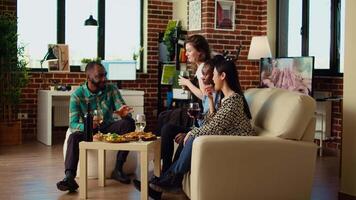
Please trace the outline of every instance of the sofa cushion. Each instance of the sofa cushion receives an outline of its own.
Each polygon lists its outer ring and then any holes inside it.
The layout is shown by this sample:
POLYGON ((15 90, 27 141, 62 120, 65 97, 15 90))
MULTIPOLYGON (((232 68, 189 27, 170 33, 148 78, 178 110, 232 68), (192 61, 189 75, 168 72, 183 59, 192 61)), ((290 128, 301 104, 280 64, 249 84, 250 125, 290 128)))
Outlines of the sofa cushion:
POLYGON ((297 140, 301 140, 306 129, 310 121, 314 116, 315 106, 315 100, 309 96, 299 93, 277 88, 255 88, 249 89, 245 92, 246 99, 250 108, 252 116, 252 123, 259 136, 271 136, 297 140))

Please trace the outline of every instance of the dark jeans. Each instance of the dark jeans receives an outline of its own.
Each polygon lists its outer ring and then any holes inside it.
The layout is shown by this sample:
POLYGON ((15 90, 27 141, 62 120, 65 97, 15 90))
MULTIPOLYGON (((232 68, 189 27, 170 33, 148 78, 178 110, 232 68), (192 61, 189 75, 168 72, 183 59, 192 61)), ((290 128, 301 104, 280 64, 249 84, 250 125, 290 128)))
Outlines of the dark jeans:
MULTIPOLYGON (((191 129, 189 128, 168 123, 168 124, 163 125, 161 129, 161 157, 163 161, 162 169, 162 173, 163 173, 169 169, 172 164, 172 161, 174 149, 174 139, 177 134, 182 133, 186 133, 191 129)), ((180 144, 174 156, 173 162, 177 160, 184 145, 180 144)))
POLYGON ((179 157, 177 161, 173 163, 171 167, 168 171, 170 171, 174 173, 175 174, 182 174, 182 175, 190 171, 191 166, 192 148, 193 142, 195 138, 190 136, 183 148, 179 157))
POLYGON ((167 171, 165 171, 160 178, 160 182, 168 184, 166 183, 172 184, 177 186, 181 186, 181 183, 183 179, 184 174, 185 174, 190 171, 191 165, 192 148, 193 142, 195 138, 191 137, 187 140, 187 141, 183 148, 179 157, 177 161, 175 161, 167 171))
MULTIPOLYGON (((77 167, 79 159, 79 143, 84 140, 84 133, 79 131, 72 133, 69 137, 67 143, 67 147, 65 163, 65 172, 69 170, 74 176, 75 177, 76 175, 77 167)), ((105 127, 103 127, 99 130, 103 133, 116 133, 121 135, 135 130, 135 124, 134 120, 130 117, 126 117, 126 118, 120 120, 112 123, 105 127)), ((117 161, 115 169, 120 170, 122 170, 122 167, 128 155, 129 151, 118 151, 117 156, 117 161)))

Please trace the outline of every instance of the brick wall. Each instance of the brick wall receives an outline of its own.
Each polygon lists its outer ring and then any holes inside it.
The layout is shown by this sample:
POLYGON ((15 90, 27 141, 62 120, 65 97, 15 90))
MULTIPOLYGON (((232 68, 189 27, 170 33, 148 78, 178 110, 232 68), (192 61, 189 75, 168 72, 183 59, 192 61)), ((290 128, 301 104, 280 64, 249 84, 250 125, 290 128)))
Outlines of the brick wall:
MULTIPOLYGON (((37 128, 36 130, 37 114, 37 96, 38 90, 44 89, 48 89, 51 84, 53 85, 53 82, 58 82, 58 84, 65 84, 78 85, 85 81, 85 74, 80 72, 62 73, 52 73, 48 72, 44 73, 38 72, 31 72, 29 82, 27 86, 22 91, 22 102, 19 107, 20 112, 24 113, 28 113, 28 119, 22 120, 23 137, 25 140, 32 139, 36 138, 37 128)), ((59 135, 60 130, 63 130, 63 128, 55 128, 53 132, 59 135)), ((63 133, 62 131, 63 136, 65 132, 65 128, 63 133)))
MULTIPOLYGON (((228 31, 214 30, 214 16, 215 0, 202 0, 202 29, 199 31, 191 31, 187 34, 202 34, 207 38, 213 51, 229 50, 234 54, 237 48, 241 43, 242 47, 239 59, 237 63, 240 76, 241 83, 244 89, 257 86, 259 83, 259 71, 258 62, 254 61, 248 61, 247 58, 251 37, 257 35, 266 35, 267 27, 267 0, 252 1, 242 0, 236 1, 235 31, 228 31)), ((149 0, 148 11, 148 70, 148 74, 139 73, 137 81, 122 81, 122 88, 129 89, 145 90, 145 114, 147 115, 148 123, 147 130, 153 130, 156 125, 156 118, 153 114, 157 107, 158 57, 158 33, 164 31, 168 20, 172 18, 172 3, 157 1, 159 0, 149 0)), ((25 139, 34 139, 36 135, 37 101, 37 91, 41 88, 48 88, 50 83, 49 80, 56 80, 61 84, 77 84, 82 83, 85 79, 84 73, 39 73, 31 72, 30 82, 27 87, 23 89, 23 93, 22 98, 23 102, 19 107, 21 112, 28 113, 28 119, 23 121, 23 134, 25 139)), ((315 90, 333 91, 333 95, 342 95, 342 78, 318 77, 315 80, 315 90)), ((342 105, 333 102, 332 136, 341 136, 342 128, 342 105)), ((16 0, 0 0, 0 11, 16 15, 16 0)), ((53 133, 58 132, 62 133, 64 129, 55 129, 53 133)), ((331 145, 339 144, 337 140, 329 143, 331 145)))
MULTIPOLYGON (((332 118, 331 125, 331 137, 327 142, 326 144, 330 147, 336 148, 340 148, 341 147, 342 125, 342 101, 333 101, 332 104, 332 109, 331 118, 332 118)), ((314 88, 312 88, 316 91, 328 91, 332 92, 332 96, 343 96, 343 77, 314 77, 314 88)))
POLYGON ((201 34, 206 37, 212 50, 219 52, 226 49, 235 55, 240 44, 242 47, 237 65, 238 67, 240 82, 244 89, 259 86, 259 63, 255 61, 249 61, 247 58, 249 47, 252 36, 267 35, 267 0, 251 1, 236 1, 235 6, 235 28, 233 31, 219 30, 214 30, 214 21, 215 17, 214 13, 215 5, 215 0, 202 0, 202 29, 199 31, 190 31, 189 34, 201 34))

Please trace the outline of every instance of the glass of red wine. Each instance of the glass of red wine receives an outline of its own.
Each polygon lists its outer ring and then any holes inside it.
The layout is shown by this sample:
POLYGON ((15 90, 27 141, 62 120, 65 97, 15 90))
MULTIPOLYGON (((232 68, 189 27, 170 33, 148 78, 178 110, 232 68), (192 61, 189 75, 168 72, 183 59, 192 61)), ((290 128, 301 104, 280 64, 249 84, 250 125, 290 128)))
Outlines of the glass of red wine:
POLYGON ((195 121, 198 117, 200 114, 200 108, 198 103, 190 103, 188 108, 188 112, 189 116, 193 118, 193 123, 191 129, 192 127, 192 129, 196 127, 195 125, 195 121))

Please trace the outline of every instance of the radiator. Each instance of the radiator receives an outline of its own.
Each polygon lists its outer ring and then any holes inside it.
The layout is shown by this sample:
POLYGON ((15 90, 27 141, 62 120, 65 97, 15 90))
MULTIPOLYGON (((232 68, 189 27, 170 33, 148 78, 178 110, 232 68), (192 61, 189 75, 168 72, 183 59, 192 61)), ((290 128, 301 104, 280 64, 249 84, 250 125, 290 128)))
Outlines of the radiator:
POLYGON ((59 97, 55 97, 57 98, 53 99, 53 123, 52 123, 54 127, 68 127, 69 125, 69 99, 67 98, 59 97))

